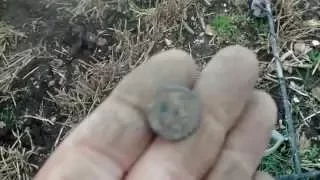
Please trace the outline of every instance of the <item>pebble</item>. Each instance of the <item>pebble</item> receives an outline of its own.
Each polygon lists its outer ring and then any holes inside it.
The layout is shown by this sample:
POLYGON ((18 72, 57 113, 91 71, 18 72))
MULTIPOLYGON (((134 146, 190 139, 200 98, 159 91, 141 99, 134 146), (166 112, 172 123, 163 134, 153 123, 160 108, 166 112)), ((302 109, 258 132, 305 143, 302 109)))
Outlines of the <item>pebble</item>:
POLYGON ((97 46, 101 46, 99 47, 104 46, 107 44, 107 40, 104 38, 99 37, 97 40, 97 43, 96 41, 97 46))
POLYGON ((308 47, 305 43, 301 42, 297 42, 299 43, 295 43, 293 48, 294 48, 295 55, 296 54, 300 54, 298 55, 305 54, 306 50, 307 52, 308 47))
POLYGON ((210 25, 207 25, 205 30, 205 34, 207 34, 209 36, 213 36, 214 34, 212 29, 210 25))
POLYGON ((312 40, 311 44, 312 44, 313 47, 318 47, 320 44, 320 42, 317 40, 312 40))
POLYGON ((48 82, 48 87, 51 87, 55 85, 55 81, 53 80, 52 80, 48 82))
POLYGON ((183 87, 167 86, 156 93, 155 100, 148 117, 148 120, 150 127, 156 135, 166 140, 173 141, 177 141, 182 140, 188 137, 194 133, 200 124, 200 113, 201 115, 200 101, 197 95, 188 89, 183 87))
POLYGON ((165 37, 164 41, 167 46, 172 46, 173 42, 173 41, 166 38, 165 37))

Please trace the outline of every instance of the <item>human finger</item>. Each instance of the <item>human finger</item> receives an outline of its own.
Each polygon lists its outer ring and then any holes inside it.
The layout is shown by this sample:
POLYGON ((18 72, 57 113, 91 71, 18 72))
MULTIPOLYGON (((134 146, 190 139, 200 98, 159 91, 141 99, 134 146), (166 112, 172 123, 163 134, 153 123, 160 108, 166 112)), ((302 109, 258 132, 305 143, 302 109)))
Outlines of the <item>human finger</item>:
POLYGON ((146 123, 146 114, 149 105, 152 101, 155 91, 159 88, 167 84, 191 88, 196 80, 198 75, 195 63, 191 57, 187 53, 180 50, 171 50, 158 54, 152 57, 150 61, 138 67, 122 80, 106 100, 75 129, 50 158, 39 172, 37 179, 58 179, 64 177, 68 179, 86 178, 91 179, 120 179, 123 175, 131 166, 145 149, 150 142, 152 135, 146 123))
POLYGON ((274 180, 274 178, 268 174, 267 173, 258 171, 258 173, 257 171, 253 179, 256 180, 274 180))
POLYGON ((229 130, 236 122, 237 117, 240 115, 247 100, 252 94, 254 85, 258 75, 258 65, 256 57, 254 53, 246 48, 239 46, 231 46, 221 50, 214 56, 200 76, 194 90, 199 96, 201 100, 203 109, 202 112, 202 121, 200 127, 193 135, 181 142, 170 142, 158 137, 153 143, 149 149, 133 168, 128 176, 127 180, 162 179, 200 179, 213 164, 223 144, 225 136, 229 130))
POLYGON ((208 176, 207 180, 228 179, 252 179, 263 155, 263 153, 266 148, 271 135, 271 131, 276 119, 276 105, 270 96, 263 92, 255 91, 253 95, 240 119, 238 124, 231 131, 228 136, 220 157, 211 171, 208 176))

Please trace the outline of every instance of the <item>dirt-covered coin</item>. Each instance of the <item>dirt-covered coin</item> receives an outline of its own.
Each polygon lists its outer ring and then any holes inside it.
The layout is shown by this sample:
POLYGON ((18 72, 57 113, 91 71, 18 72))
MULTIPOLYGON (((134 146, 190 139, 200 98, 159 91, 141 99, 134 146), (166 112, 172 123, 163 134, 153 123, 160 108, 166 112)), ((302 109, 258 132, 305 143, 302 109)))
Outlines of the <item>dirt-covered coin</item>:
POLYGON ((198 127, 200 123, 200 102, 198 96, 190 90, 186 88, 182 87, 175 87, 170 86, 161 89, 156 93, 154 102, 152 107, 148 118, 149 124, 152 130, 159 136, 167 140, 180 140, 184 139, 194 133, 198 127))

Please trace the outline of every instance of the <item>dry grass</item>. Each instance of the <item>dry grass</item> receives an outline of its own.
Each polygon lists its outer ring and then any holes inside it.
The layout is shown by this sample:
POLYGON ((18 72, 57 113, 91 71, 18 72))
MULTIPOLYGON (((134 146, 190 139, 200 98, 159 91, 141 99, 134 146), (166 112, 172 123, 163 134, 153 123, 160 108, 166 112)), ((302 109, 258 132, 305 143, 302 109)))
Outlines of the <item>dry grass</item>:
POLYGON ((33 49, 28 49, 13 55, 6 57, 6 65, 2 67, 0 67, 0 78, 1 76, 0 83, 0 91, 3 92, 10 92, 10 87, 13 81, 17 76, 20 71, 31 62, 34 58, 35 57, 33 53, 34 53, 33 49))
POLYGON ((23 147, 22 142, 22 138, 27 138, 30 142, 31 146, 32 144, 32 140, 30 134, 27 130, 25 132, 21 132, 17 131, 11 132, 15 135, 16 140, 10 147, 0 146, 0 179, 5 180, 11 180, 15 179, 22 180, 30 180, 32 179, 32 175, 38 167, 37 165, 30 163, 30 160, 32 156, 36 153, 36 149, 34 147, 28 148, 23 147))
POLYGON ((11 26, 7 24, 4 22, 0 21, 0 59, 4 62, 0 62, 0 66, 2 66, 6 64, 7 63, 6 61, 5 54, 4 54, 7 50, 8 47, 12 47, 11 48, 16 46, 18 39, 18 38, 25 37, 24 33, 22 33, 16 30, 11 26))
POLYGON ((22 68, 22 67, 28 63, 30 52, 26 51, 10 56, 8 52, 10 48, 13 49, 15 48, 17 44, 19 39, 26 37, 24 34, 16 30, 11 26, 5 23, 0 21, 0 92, 4 94, 0 96, 0 104, 8 99, 13 98, 15 92, 10 91, 10 86, 13 80, 17 74, 22 68))
POLYGON ((23 53, 29 53, 27 52, 23 52, 19 54, 12 56, 7 56, 6 53, 8 52, 9 48, 13 48, 17 45, 19 38, 24 37, 26 36, 22 33, 17 31, 11 26, 5 23, 0 21, 0 91, 6 93, 10 89, 8 89, 14 77, 19 70, 17 67, 19 67, 24 64, 25 64, 26 59, 23 58, 29 58, 23 53))
MULTIPOLYGON (((118 23, 109 29, 114 32, 115 43, 110 48, 109 56, 105 57, 98 57, 103 61, 92 63, 80 60, 76 69, 83 69, 74 73, 72 87, 69 91, 61 90, 55 96, 51 96, 52 101, 57 103, 60 108, 65 110, 63 115, 67 117, 69 123, 77 123, 82 119, 107 97, 110 92, 122 78, 124 76, 141 63, 145 62, 155 49, 160 50, 164 47, 163 43, 164 35, 162 32, 167 32, 179 26, 179 22, 182 18, 181 11, 188 6, 189 2, 167 0, 160 3, 156 3, 154 7, 141 8, 131 2, 128 8, 128 13, 133 14, 135 18, 135 24, 129 24, 128 19, 119 19, 118 23)), ((93 1, 90 4, 88 0, 80 2, 72 12, 77 15, 78 13, 83 14, 89 9, 96 9, 94 5, 99 5, 106 8, 110 8, 110 4, 101 5, 101 1, 93 1)), ((100 19, 104 13, 98 13, 100 19)), ((98 18, 95 13, 93 18, 98 18)), ((91 58, 95 59, 95 54, 91 58)), ((103 12, 103 10, 98 11, 103 12)))

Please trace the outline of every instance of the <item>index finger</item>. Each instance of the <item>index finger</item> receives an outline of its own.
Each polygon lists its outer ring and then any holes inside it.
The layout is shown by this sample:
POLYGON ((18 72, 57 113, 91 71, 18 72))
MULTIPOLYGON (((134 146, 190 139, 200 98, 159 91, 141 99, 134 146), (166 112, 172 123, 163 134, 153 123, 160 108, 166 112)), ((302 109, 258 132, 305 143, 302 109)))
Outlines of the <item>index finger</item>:
POLYGON ((81 178, 98 179, 112 176, 110 179, 120 179, 124 174, 145 149, 151 140, 152 136, 146 124, 146 112, 152 100, 156 90, 162 86, 169 84, 187 87, 192 87, 197 78, 198 74, 195 63, 187 53, 179 50, 171 50, 166 52, 155 55, 151 60, 137 68, 131 73, 123 79, 107 99, 88 117, 81 123, 63 143, 47 162, 38 175, 38 179, 58 179, 67 177, 71 179, 75 178, 81 174, 81 178), (80 170, 85 169, 85 172, 80 170))

